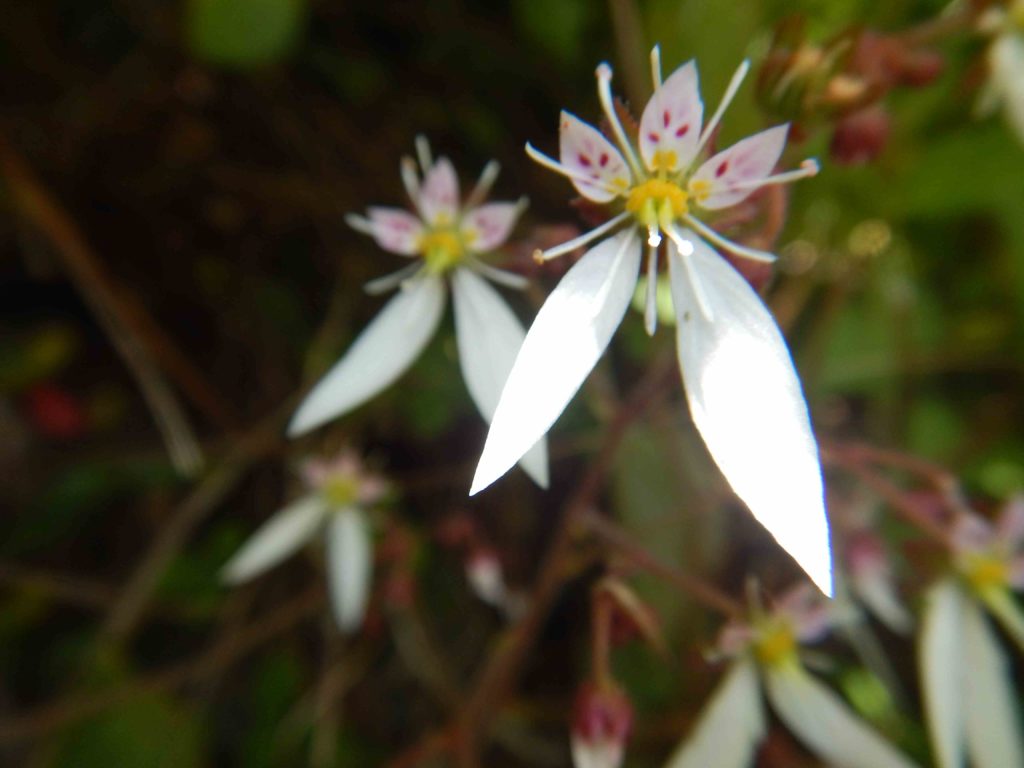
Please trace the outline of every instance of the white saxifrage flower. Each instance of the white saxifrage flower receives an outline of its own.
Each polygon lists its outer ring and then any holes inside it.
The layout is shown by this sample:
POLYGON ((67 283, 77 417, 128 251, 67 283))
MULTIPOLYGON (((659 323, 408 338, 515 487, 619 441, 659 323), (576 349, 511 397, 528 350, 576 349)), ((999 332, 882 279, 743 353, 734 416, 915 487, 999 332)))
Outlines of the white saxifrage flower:
MULTIPOLYGON (((525 336, 521 323, 489 281, 520 290, 527 284, 523 277, 489 266, 479 257, 505 243, 526 202, 483 202, 498 174, 497 162, 488 163, 466 201, 460 202, 459 182, 451 162, 445 156, 433 161, 427 141, 416 138, 422 181, 412 158, 402 158, 401 175, 416 213, 397 208, 371 207, 366 217, 352 214, 346 218, 351 227, 373 237, 381 249, 417 260, 403 269, 366 284, 367 292, 375 295, 398 287, 399 291, 363 331, 342 358, 310 392, 293 417, 287 433, 298 436, 363 404, 398 379, 421 353, 436 332, 444 311, 448 283, 452 289, 458 353, 465 383, 480 414, 490 422, 502 388, 525 336)), ((545 438, 541 435, 516 458, 527 472, 542 488, 548 484, 548 464, 545 438)))
POLYGON ((1004 652, 991 627, 985 612, 989 612, 1024 653, 1024 617, 1010 592, 1024 587, 1024 497, 1017 497, 1006 506, 995 528, 980 517, 965 513, 953 528, 954 573, 928 590, 921 626, 919 662, 925 705, 932 745, 939 768, 961 768, 966 753, 977 768, 1024 765, 1024 738, 1012 675, 1004 652))
POLYGON ((826 594, 832 593, 831 555, 819 457, 800 383, 781 333, 756 291, 707 241, 747 258, 770 262, 775 256, 728 241, 697 217, 739 204, 756 189, 813 175, 818 165, 807 160, 799 170, 772 175, 786 140, 787 126, 778 126, 745 139, 699 162, 727 107, 749 67, 746 62, 739 68, 717 110, 705 124, 695 62, 686 63, 662 83, 658 48, 651 53, 655 92, 641 115, 638 152, 629 141, 612 105, 610 68, 604 63, 597 70, 600 98, 618 147, 593 128, 567 112, 561 118, 559 162, 526 145, 531 158, 568 177, 583 198, 624 208, 618 214, 589 233, 538 255, 547 260, 607 235, 569 270, 537 315, 503 389, 470 493, 481 491, 501 476, 552 426, 602 354, 630 304, 639 275, 646 240, 648 294, 644 315, 648 333, 656 328, 656 274, 663 240, 677 325, 677 350, 692 417, 710 452, 734 491, 826 594))
POLYGON ((983 89, 978 105, 978 111, 984 114, 1001 107, 1012 130, 1020 141, 1024 143, 1024 0, 1014 0, 1005 7, 992 7, 982 15, 979 25, 982 31, 994 35, 987 51, 988 79, 983 89))
POLYGON ((333 615, 340 629, 346 632, 356 631, 362 623, 369 594, 373 567, 373 544, 366 510, 382 498, 387 487, 380 478, 366 473, 356 455, 346 452, 331 460, 311 460, 303 467, 303 475, 310 492, 289 504, 266 521, 247 541, 222 569, 221 578, 227 584, 236 585, 250 580, 282 562, 321 532, 326 541, 326 565, 333 615))
POLYGON ((789 591, 769 615, 755 615, 749 623, 732 623, 723 630, 717 650, 735 660, 689 736, 668 761, 665 768, 745 768, 753 764, 757 748, 768 730, 762 703, 762 690, 781 722, 824 763, 835 768, 910 768, 915 765, 858 718, 842 699, 808 673, 799 658, 799 645, 821 640, 833 622, 820 597, 808 585, 789 591))

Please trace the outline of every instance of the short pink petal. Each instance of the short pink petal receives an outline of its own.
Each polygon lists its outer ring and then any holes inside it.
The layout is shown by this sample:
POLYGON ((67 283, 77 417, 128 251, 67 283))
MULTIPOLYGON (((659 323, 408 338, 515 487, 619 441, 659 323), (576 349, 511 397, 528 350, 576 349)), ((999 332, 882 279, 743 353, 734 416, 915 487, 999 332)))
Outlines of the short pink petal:
POLYGON ((426 220, 432 224, 444 224, 453 222, 459 210, 459 185, 456 173, 450 161, 445 157, 440 157, 426 174, 421 189, 420 203, 426 220))
POLYGON ((562 111, 560 127, 560 162, 575 175, 571 180, 578 192, 584 197, 596 202, 608 202, 627 189, 631 185, 632 177, 625 160, 617 148, 596 129, 569 113, 562 111))
POLYGON ((963 514, 957 518, 952 527, 952 542, 954 550, 959 554, 981 552, 991 548, 995 539, 995 532, 988 521, 975 514, 963 514))
POLYGON ((521 205, 514 203, 499 202, 486 204, 475 208, 464 214, 461 227, 463 240, 470 251, 483 252, 495 248, 506 241, 521 211, 521 205))
POLYGON ((717 209, 731 206, 745 199, 753 190, 753 185, 747 185, 767 177, 775 167, 784 148, 788 131, 788 123, 761 132, 740 141, 705 161, 692 177, 691 182, 698 181, 706 182, 711 189, 708 198, 698 201, 701 206, 707 209, 717 209))
POLYGON ((997 525, 997 533, 1002 545, 1014 548, 1024 540, 1024 494, 1018 494, 1008 499, 1001 512, 997 525))
POLYGON ((798 639, 802 642, 815 642, 825 636, 832 622, 829 605, 824 601, 820 592, 808 583, 801 583, 784 593, 775 604, 775 613, 785 617, 792 625, 798 639))
POLYGON ((654 93, 643 112, 640 125, 640 151, 645 164, 652 172, 661 169, 675 171, 688 167, 696 155, 702 126, 703 106, 699 92, 696 63, 691 61, 676 70, 654 93))
POLYGON ((1012 559, 1009 564, 1009 572, 1008 579, 1011 585, 1017 590, 1024 589, 1024 557, 1019 556, 1012 559))
POLYGON ((419 240, 423 230, 423 225, 419 218, 402 209, 383 207, 370 207, 368 211, 368 217, 372 225, 374 238, 379 246, 385 250, 402 255, 413 255, 417 252, 419 240))

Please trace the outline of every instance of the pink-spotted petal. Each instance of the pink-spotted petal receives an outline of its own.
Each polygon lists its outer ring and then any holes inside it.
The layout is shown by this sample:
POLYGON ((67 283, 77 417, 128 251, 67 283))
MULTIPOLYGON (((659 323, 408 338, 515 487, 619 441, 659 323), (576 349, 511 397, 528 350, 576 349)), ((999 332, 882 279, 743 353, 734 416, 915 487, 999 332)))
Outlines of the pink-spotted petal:
POLYGON ((640 122, 640 149, 643 160, 648 169, 652 171, 662 170, 675 171, 688 167, 697 153, 703 115, 703 105, 699 93, 697 68, 695 62, 691 61, 676 70, 655 92, 645 108, 640 122))
POLYGON ((584 197, 596 202, 608 202, 628 189, 632 181, 632 176, 624 158, 617 148, 596 129, 569 113, 562 111, 560 127, 560 161, 571 173, 570 179, 578 192, 584 197))
POLYGON ((475 252, 484 252, 500 246, 506 241, 523 208, 519 204, 502 202, 482 205, 464 213, 461 227, 463 241, 469 250, 475 252))
POLYGON ((459 184, 455 170, 448 158, 440 157, 427 173, 422 184, 420 196, 420 204, 427 222, 434 225, 451 223, 455 220, 459 209, 459 184))
POLYGON ((417 252, 420 238, 423 231, 423 224, 417 217, 402 209, 383 207, 370 207, 368 211, 368 217, 371 223, 373 236, 378 245, 384 250, 401 255, 411 256, 417 252))
POLYGON ((788 131, 788 123, 763 131, 740 141, 723 151, 716 154, 703 163, 690 180, 692 190, 696 181, 699 186, 707 185, 710 194, 705 198, 698 197, 699 204, 706 209, 719 209, 733 205, 743 200, 755 190, 758 182, 769 175, 775 167, 784 148, 788 131))

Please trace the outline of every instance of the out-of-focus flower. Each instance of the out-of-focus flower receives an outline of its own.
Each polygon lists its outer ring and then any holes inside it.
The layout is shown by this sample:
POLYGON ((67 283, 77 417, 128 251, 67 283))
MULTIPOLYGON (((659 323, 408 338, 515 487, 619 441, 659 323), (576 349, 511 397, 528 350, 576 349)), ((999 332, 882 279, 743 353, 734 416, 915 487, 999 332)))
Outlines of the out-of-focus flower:
POLYGON ((860 499, 845 499, 841 504, 832 504, 834 526, 840 531, 837 558, 841 564, 844 585, 855 599, 892 631, 902 635, 908 633, 912 626, 912 618, 901 600, 895 582, 890 553, 884 540, 875 532, 877 508, 874 502, 860 499))
POLYGON ((549 259, 609 235, 586 253, 567 273, 539 311, 505 384, 470 491, 472 495, 492 484, 550 429, 602 354, 630 304, 638 278, 646 240, 648 294, 643 317, 649 334, 657 328, 656 279, 661 242, 666 238, 669 281, 677 323, 677 349, 691 414, 713 457, 735 492, 824 592, 832 593, 831 560, 818 451, 799 381, 784 340, 768 309, 747 282, 707 241, 745 258, 771 262, 775 256, 730 242, 700 219, 744 201, 754 190, 814 175, 818 164, 808 159, 799 170, 772 174, 784 148, 788 127, 784 125, 765 130, 699 162, 749 67, 745 61, 734 76, 718 108, 705 124, 695 61, 685 64, 662 83, 658 48, 651 51, 655 92, 640 118, 638 149, 631 143, 612 105, 610 66, 597 67, 598 93, 618 147, 594 128, 566 112, 562 112, 559 162, 526 145, 531 158, 569 178, 581 196, 596 203, 618 205, 622 210, 610 220, 578 238, 537 255, 549 259))
POLYGON ((326 538, 326 566, 333 613, 339 628, 346 632, 356 631, 362 623, 370 590, 373 562, 373 546, 367 510, 381 499, 388 489, 381 477, 367 473, 354 453, 344 452, 332 460, 308 460, 301 473, 310 492, 289 504, 268 519, 249 539, 222 569, 221 577, 224 582, 233 585, 248 581, 283 561, 320 533, 326 538))
POLYGON ((669 760, 666 768, 744 768, 752 764, 757 748, 768 730, 762 705, 761 688, 781 721, 812 752, 826 764, 840 768, 907 768, 913 764, 851 712, 841 698, 805 671, 799 657, 799 644, 815 642, 825 636, 833 620, 827 607, 809 587, 802 586, 788 592, 769 615, 755 615, 750 623, 731 623, 723 631, 717 648, 721 654, 735 659, 690 736, 669 760))
POLYGON ((993 36, 986 53, 989 76, 978 103, 978 111, 982 114, 990 113, 1001 106, 1008 123, 1020 141, 1024 142, 1024 0, 1013 0, 1006 8, 994 7, 985 12, 979 21, 980 30, 993 36))
POLYGON ((573 709, 570 743, 574 768, 617 768, 622 764, 626 743, 632 727, 633 709, 628 697, 617 687, 610 683, 602 685, 587 683, 580 688, 573 709))
POLYGON ((1024 495, 1008 503, 995 527, 979 517, 966 512, 955 522, 952 536, 954 573, 934 586, 927 593, 920 637, 920 672, 933 749, 940 768, 962 767, 965 751, 978 768, 1024 765, 1024 743, 1016 697, 1006 657, 984 614, 990 612, 1020 648, 1024 651, 1024 618, 1010 591, 1024 586, 1024 495))
MULTIPOLYGON (((349 350, 310 392, 293 417, 287 432, 296 437, 363 404, 395 381, 415 361, 435 333, 443 313, 448 282, 453 294, 457 346, 463 375, 472 398, 484 419, 491 421, 501 390, 525 335, 521 323, 488 280, 510 287, 524 288, 525 278, 490 266, 479 257, 505 243, 526 201, 483 203, 498 174, 497 162, 488 163, 467 199, 460 202, 458 178, 450 161, 445 156, 433 161, 427 142, 418 136, 417 143, 422 181, 412 158, 403 158, 400 172, 415 212, 397 208, 371 207, 366 217, 352 214, 346 218, 351 227, 373 237, 381 249, 417 260, 399 271, 367 283, 366 290, 373 295, 399 287, 399 291, 355 340, 349 350)), ((524 469, 542 487, 548 486, 547 446, 542 436, 518 457, 524 469)))

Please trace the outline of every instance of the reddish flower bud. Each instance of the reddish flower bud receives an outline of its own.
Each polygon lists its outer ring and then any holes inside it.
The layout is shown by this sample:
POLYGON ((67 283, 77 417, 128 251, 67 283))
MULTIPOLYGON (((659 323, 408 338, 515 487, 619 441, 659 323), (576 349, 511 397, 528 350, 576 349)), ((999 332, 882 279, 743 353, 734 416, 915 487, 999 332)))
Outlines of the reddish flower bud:
POLYGON ((830 146, 830 155, 837 163, 845 165, 858 165, 865 164, 877 158, 884 148, 888 140, 890 132, 890 118, 883 105, 876 105, 858 111, 844 117, 837 123, 830 146))
POLYGON ((575 768, 617 768, 622 764, 627 740, 632 727, 633 709, 629 700, 621 690, 612 686, 597 686, 592 683, 585 683, 580 689, 574 705, 571 735, 571 750, 575 768))
POLYGON ((76 397, 64 389, 52 384, 38 384, 29 389, 26 396, 26 404, 29 417, 34 426, 46 437, 61 440, 73 439, 81 436, 87 428, 87 420, 83 407, 76 397))
POLYGON ((479 547, 468 555, 465 566, 468 583, 478 598, 488 604, 498 608, 504 608, 508 597, 501 564, 496 552, 488 547, 479 547))

